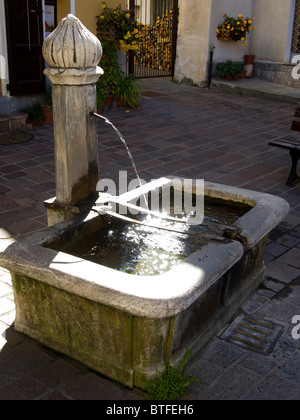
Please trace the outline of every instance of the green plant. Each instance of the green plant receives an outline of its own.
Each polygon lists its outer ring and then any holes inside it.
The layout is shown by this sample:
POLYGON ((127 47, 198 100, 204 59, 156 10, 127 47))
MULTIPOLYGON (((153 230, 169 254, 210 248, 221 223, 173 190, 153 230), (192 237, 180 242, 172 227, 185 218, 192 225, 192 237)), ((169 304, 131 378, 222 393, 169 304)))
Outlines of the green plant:
POLYGON ((124 76, 123 78, 121 77, 119 85, 117 86, 116 97, 117 101, 120 106, 129 107, 133 109, 137 109, 139 105, 140 93, 133 75, 128 75, 130 76, 124 76))
POLYGON ((184 371, 184 367, 188 361, 189 356, 189 352, 187 348, 183 362, 177 367, 172 366, 168 363, 165 364, 165 369, 163 373, 159 376, 155 378, 148 381, 146 387, 147 398, 153 400, 177 400, 187 395, 189 386, 194 382, 199 382, 198 380, 193 378, 192 375, 188 374, 184 371))
POLYGON ((97 108, 101 109, 106 100, 110 95, 114 96, 119 105, 120 105, 134 109, 138 108, 140 96, 140 92, 137 86, 136 81, 133 75, 126 76, 118 62, 117 52, 115 43, 108 42, 104 40, 101 40, 103 51, 103 55, 100 64, 104 71, 104 74, 99 79, 97 83, 97 108))
POLYGON ((40 124, 42 123, 43 119, 43 113, 42 108, 40 104, 36 104, 31 107, 30 107, 23 109, 23 112, 27 113, 27 120, 33 123, 40 124))
POLYGON ((228 61, 222 63, 218 63, 216 68, 221 78, 225 78, 225 76, 231 76, 236 77, 240 74, 243 69, 243 65, 239 63, 233 63, 232 60, 226 60, 228 61))

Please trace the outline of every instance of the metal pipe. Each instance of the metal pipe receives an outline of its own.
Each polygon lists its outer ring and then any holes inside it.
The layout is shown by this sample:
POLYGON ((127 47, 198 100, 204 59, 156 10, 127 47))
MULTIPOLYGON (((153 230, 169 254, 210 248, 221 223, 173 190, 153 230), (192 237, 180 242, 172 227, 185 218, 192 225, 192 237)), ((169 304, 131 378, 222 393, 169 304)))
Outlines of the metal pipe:
POLYGON ((211 44, 210 47, 210 56, 208 72, 208 88, 210 88, 212 79, 213 65, 213 56, 215 47, 214 44, 211 44))

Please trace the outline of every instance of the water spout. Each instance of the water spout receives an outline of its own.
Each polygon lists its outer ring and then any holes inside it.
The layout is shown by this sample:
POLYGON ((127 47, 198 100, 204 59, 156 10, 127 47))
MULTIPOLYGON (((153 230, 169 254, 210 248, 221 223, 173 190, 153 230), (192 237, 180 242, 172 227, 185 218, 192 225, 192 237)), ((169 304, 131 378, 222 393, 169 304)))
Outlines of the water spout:
MULTIPOLYGON (((143 187, 143 184, 139 175, 135 162, 127 144, 127 143, 123 136, 116 126, 107 118, 99 114, 92 112, 91 111, 91 115, 99 119, 101 119, 106 123, 112 127, 125 147, 133 168, 135 172, 137 179, 139 183, 140 187, 143 187)), ((145 195, 143 193, 143 197, 145 201, 146 208, 149 209, 148 205, 148 201, 145 195)))

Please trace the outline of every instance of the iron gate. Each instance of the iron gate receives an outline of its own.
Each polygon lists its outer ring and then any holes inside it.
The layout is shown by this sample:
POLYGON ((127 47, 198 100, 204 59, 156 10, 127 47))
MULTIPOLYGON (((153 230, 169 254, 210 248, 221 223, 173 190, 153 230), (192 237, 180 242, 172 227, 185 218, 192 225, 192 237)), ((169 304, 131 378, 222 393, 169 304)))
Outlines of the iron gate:
POLYGON ((175 64, 178 20, 178 0, 130 0, 130 9, 134 10, 135 16, 141 24, 141 36, 139 40, 139 49, 129 54, 129 72, 138 78, 173 76, 175 64))

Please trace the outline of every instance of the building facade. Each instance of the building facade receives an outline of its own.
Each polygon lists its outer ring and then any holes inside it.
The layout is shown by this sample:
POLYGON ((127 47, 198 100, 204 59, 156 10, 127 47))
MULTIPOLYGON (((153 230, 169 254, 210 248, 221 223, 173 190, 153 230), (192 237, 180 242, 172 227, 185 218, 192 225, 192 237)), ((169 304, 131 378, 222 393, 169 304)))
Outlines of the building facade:
MULTIPOLYGON (((293 86, 299 87, 299 80, 291 79, 291 70, 300 57, 300 0, 179 0, 179 19, 177 41, 177 48, 174 77, 179 82, 189 81, 199 86, 205 86, 206 82, 210 48, 214 45, 214 63, 228 60, 242 61, 245 54, 255 54, 255 77, 293 86), (222 18, 222 11, 231 16, 243 15, 255 18, 255 30, 246 36, 247 45, 243 47, 240 42, 227 42, 216 39, 216 29, 222 18)), ((102 13, 101 0, 0 0, 0 113, 13 111, 22 106, 29 100, 45 91, 46 83, 43 73, 45 65, 41 55, 41 47, 44 39, 60 20, 69 13, 75 14, 91 32, 96 33, 96 16, 102 13)), ((134 2, 136 15, 143 24, 151 24, 151 15, 156 16, 169 0, 135 0, 134 2)), ((122 8, 129 9, 134 0, 107 0, 108 6, 113 8, 121 4, 122 8)))
POLYGON ((295 55, 300 54, 300 0, 180 0, 180 14, 178 34, 176 68, 175 76, 178 81, 189 80, 200 86, 205 84, 207 76, 207 65, 209 57, 210 46, 214 44, 214 63, 228 60, 242 61, 245 54, 255 54, 256 77, 265 78, 279 83, 288 84, 292 83, 291 72, 292 60, 295 64, 295 55), (247 45, 242 47, 241 42, 217 40, 216 31, 218 25, 222 20, 222 11, 229 16, 236 16, 240 14, 246 17, 255 17, 255 29, 246 37, 247 45), (282 73, 286 73, 285 77, 282 73))

